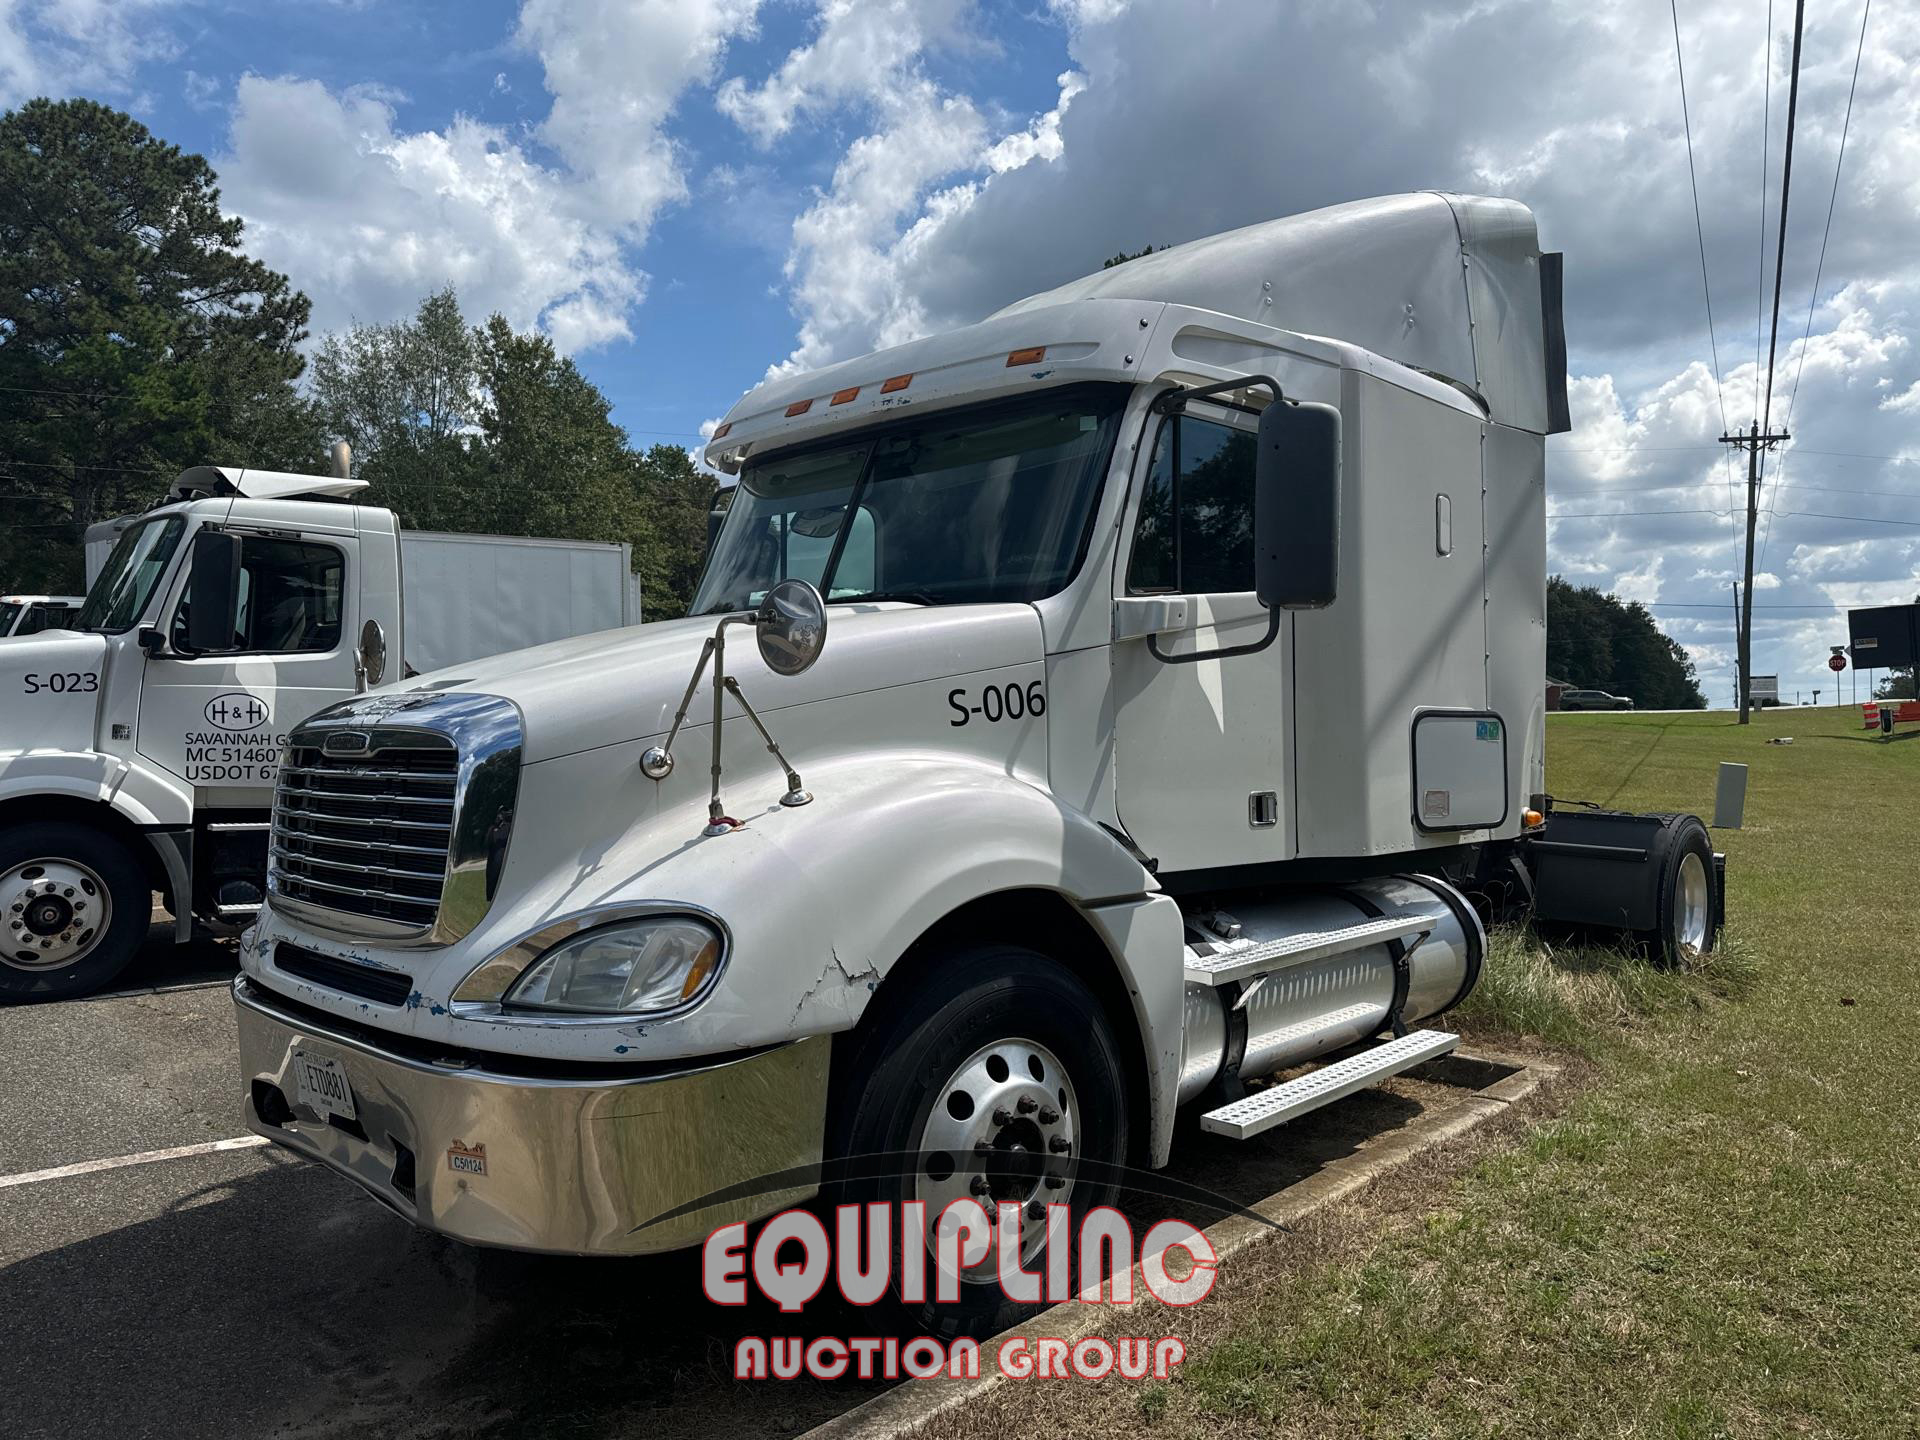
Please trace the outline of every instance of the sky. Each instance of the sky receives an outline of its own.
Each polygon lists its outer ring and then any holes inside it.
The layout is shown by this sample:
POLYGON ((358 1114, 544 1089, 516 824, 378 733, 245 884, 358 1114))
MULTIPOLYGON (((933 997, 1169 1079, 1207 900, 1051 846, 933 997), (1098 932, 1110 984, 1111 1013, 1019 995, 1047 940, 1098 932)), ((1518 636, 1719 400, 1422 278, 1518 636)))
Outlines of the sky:
MULTIPOLYGON (((314 299, 314 330, 400 318, 449 281, 473 318, 493 311, 547 332, 607 394, 634 441, 688 444, 770 371, 820 365, 961 323, 1092 269, 1106 256, 1368 195, 1432 188, 1512 195, 1534 208, 1544 247, 1565 252, 1572 430, 1549 443, 1550 564, 1557 574, 1644 602, 1693 657, 1711 703, 1731 701, 1743 462, 1715 439, 1763 410, 1794 20, 1789 0, 1295 0, 472 0, 436 5, 356 0, 0 0, 0 107, 37 95, 83 95, 127 109, 163 138, 209 157, 252 251, 314 299)), ((1826 656, 1846 640, 1844 608, 1920 595, 1920 42, 1920 0, 1839 0, 1807 7, 1770 423, 1794 437, 1767 461, 1755 586, 1754 669, 1804 697, 1834 697, 1826 656)))

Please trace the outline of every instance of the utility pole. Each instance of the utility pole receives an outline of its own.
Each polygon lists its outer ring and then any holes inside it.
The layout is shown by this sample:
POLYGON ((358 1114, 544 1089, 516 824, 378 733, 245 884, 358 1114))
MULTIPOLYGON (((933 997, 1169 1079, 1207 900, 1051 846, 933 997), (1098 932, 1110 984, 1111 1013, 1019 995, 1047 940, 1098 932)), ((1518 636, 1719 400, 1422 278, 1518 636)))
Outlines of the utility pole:
POLYGON ((1738 724, 1748 724, 1751 683, 1751 632, 1755 534, 1757 522, 1758 474, 1758 458, 1761 453, 1790 438, 1785 432, 1763 434, 1756 419, 1747 434, 1722 434, 1719 441, 1747 450, 1749 458, 1746 516, 1744 584, 1739 593, 1745 597, 1740 610, 1738 630, 1738 724))

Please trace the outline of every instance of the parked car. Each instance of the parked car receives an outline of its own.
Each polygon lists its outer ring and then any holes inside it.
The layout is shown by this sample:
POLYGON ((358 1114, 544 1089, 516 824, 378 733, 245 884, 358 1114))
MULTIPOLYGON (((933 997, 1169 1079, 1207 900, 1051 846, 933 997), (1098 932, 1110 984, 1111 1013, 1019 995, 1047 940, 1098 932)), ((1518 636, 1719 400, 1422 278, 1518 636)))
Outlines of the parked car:
POLYGON ((1570 689, 1563 692, 1560 698, 1560 709, 1564 711, 1586 710, 1626 711, 1634 709, 1632 697, 1616 696, 1604 691, 1592 689, 1570 689))

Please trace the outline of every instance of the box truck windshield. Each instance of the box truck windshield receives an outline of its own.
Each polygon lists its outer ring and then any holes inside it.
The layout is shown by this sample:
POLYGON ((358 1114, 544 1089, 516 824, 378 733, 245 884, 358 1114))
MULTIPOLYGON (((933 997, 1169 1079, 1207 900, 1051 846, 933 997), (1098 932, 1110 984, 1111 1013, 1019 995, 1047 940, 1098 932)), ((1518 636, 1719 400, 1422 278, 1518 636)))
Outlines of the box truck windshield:
POLYGON ((1100 385, 1054 391, 1041 399, 989 404, 887 427, 868 439, 770 456, 745 468, 695 605, 696 614, 749 609, 780 579, 812 581, 832 601, 903 599, 924 603, 1029 602, 1057 592, 1077 569, 1126 389, 1100 385))
POLYGON ((176 515, 154 518, 129 527, 118 538, 75 623, 75 629, 111 633, 123 631, 135 623, 167 569, 185 527, 182 519, 176 515))

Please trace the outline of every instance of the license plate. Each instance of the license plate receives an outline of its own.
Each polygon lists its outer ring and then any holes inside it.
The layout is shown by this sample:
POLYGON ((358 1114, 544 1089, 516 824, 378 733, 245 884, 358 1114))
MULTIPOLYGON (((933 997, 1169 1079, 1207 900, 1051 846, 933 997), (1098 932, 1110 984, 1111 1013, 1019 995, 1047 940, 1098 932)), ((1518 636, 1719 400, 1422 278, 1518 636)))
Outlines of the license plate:
POLYGON ((331 1114, 350 1121, 357 1118, 353 1096, 344 1067, 334 1059, 296 1050, 291 1055, 298 1102, 324 1118, 331 1114))

